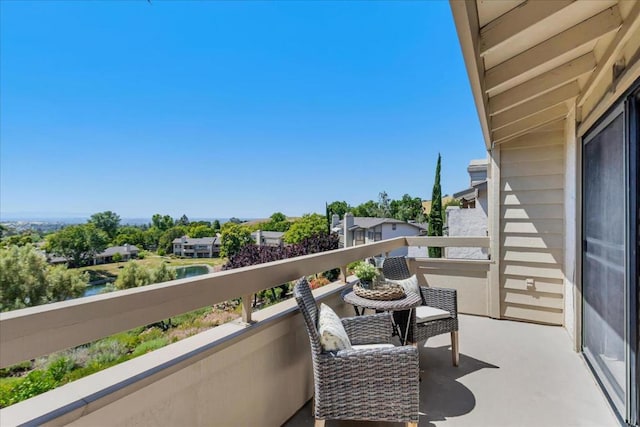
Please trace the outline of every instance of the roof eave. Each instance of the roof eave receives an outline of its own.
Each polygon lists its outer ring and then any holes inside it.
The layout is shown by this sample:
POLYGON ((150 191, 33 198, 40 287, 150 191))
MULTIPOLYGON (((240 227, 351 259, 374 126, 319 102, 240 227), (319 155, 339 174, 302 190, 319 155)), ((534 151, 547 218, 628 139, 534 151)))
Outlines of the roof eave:
POLYGON ((492 145, 489 129, 489 120, 487 112, 487 100, 485 95, 483 67, 478 49, 479 24, 476 2, 472 0, 459 1, 455 0, 450 0, 450 4, 468 76, 480 122, 487 150, 491 149, 492 145))

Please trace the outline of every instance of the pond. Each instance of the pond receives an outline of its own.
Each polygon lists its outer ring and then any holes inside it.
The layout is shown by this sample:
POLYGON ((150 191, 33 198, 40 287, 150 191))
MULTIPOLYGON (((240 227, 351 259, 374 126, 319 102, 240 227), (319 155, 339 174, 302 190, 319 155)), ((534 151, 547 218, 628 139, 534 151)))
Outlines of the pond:
POLYGON ((180 267, 176 267, 177 279, 181 279, 210 273, 208 267, 204 265, 194 265, 192 266, 180 267))
MULTIPOLYGON (((179 279, 187 278, 210 273, 209 272, 209 268, 205 265, 192 265, 194 266, 178 267, 175 268, 177 276, 175 278, 179 279)), ((107 282, 103 283, 97 284, 87 286, 83 295, 84 296, 90 296, 100 294, 107 284, 107 282)))

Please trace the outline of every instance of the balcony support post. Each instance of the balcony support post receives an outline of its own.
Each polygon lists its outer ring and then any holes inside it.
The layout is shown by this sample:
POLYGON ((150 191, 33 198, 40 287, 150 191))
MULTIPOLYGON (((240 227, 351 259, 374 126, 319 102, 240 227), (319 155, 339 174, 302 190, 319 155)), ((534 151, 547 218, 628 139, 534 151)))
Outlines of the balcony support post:
POLYGON ((248 325, 253 323, 252 318, 252 307, 253 293, 248 295, 244 295, 241 299, 242 303, 242 322, 248 325))
POLYGON ((340 267, 340 280, 341 280, 345 283, 347 283, 347 275, 348 275, 347 271, 347 267, 346 265, 340 267))

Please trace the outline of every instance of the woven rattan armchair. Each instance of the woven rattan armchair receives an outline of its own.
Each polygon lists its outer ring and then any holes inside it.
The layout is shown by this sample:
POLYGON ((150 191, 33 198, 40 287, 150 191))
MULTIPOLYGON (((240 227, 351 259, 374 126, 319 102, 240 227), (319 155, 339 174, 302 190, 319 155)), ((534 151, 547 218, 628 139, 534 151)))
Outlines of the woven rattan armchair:
MULTIPOLYGON (((405 422, 408 427, 417 427, 419 412, 419 362, 417 349, 412 346, 342 350, 335 352, 323 352, 317 327, 319 310, 306 279, 302 277, 294 286, 294 296, 303 315, 310 340, 315 390, 313 409, 316 427, 324 426, 325 419, 336 419, 405 422)), ((385 313, 341 319, 353 345, 389 343, 392 335, 391 315, 385 313)))
MULTIPOLYGON (((430 287, 420 287, 421 295, 424 305, 426 305, 450 312, 450 317, 446 318, 417 323, 415 314, 408 320, 411 322, 409 332, 409 341, 416 343, 424 342, 431 337, 446 333, 451 333, 452 351, 452 361, 454 366, 458 366, 459 362, 458 333, 457 300, 457 293, 455 289, 451 289, 430 287)), ((404 257, 389 257, 384 260, 382 272, 385 278, 395 280, 404 279, 412 277, 404 257)), ((396 322, 406 325, 408 314, 407 312, 395 312, 396 322)))

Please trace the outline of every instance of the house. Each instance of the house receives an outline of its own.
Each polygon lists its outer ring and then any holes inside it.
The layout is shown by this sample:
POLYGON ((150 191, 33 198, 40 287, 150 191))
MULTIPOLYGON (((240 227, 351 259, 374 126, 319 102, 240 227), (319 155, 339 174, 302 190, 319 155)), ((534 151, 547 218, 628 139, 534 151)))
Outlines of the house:
POLYGON ((135 258, 138 256, 139 250, 135 245, 125 244, 122 246, 115 246, 107 248, 103 252, 99 253, 94 256, 94 265, 114 262, 113 258, 116 254, 120 254, 120 261, 127 261, 135 258))
POLYGON ((488 176, 488 225, 490 241, 490 316, 564 326, 573 343, 574 349, 582 354, 620 419, 634 426, 640 422, 640 410, 638 297, 640 263, 637 256, 640 201, 638 148, 640 116, 640 1, 560 1, 538 2, 469 0, 450 3, 489 159, 488 176))
POLYGON ((251 236, 258 246, 281 246, 284 244, 283 240, 284 232, 266 231, 258 230, 250 234, 251 236))
MULTIPOLYGON (((446 210, 446 228, 448 236, 486 237, 488 233, 488 215, 487 170, 488 162, 485 158, 471 161, 467 169, 470 177, 470 187, 454 194, 454 199, 460 201, 460 206, 449 206, 446 210)), ((488 259, 488 248, 452 248, 445 249, 445 258, 456 259, 488 259)))
MULTIPOLYGON (((332 230, 337 231, 339 234, 341 247, 348 247, 375 242, 401 236, 417 236, 425 234, 427 228, 425 224, 412 223, 390 218, 358 217, 354 217, 351 213, 347 213, 342 221, 334 214, 332 217, 332 230)), ((407 248, 394 250, 388 256, 400 256, 407 255, 407 248)))
POLYGON ((173 255, 192 258, 210 258, 215 256, 219 256, 220 248, 220 237, 189 238, 187 235, 173 240, 173 255))

